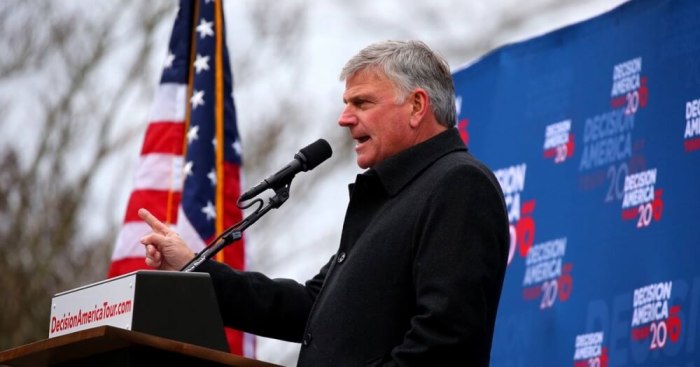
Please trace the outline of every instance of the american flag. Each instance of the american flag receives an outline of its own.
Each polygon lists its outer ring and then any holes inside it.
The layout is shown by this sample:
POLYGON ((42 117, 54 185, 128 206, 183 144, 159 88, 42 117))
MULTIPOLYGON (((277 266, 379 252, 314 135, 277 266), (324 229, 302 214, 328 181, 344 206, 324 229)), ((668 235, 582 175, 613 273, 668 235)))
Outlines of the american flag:
MULTIPOLYGON (((243 212, 235 205, 240 192, 241 143, 239 139, 232 93, 232 76, 226 44, 222 5, 220 0, 180 0, 161 79, 153 103, 136 173, 134 187, 130 196, 123 225, 117 239, 108 276, 112 277, 148 267, 144 263, 144 246, 138 241, 151 230, 137 215, 137 210, 142 207, 147 209, 162 221, 174 227, 196 253, 226 228, 241 220, 243 212)), ((239 269, 245 268, 244 242, 238 241, 218 253, 216 259, 239 269)), ((232 353, 253 357, 253 344, 251 336, 235 331, 226 330, 232 353)))

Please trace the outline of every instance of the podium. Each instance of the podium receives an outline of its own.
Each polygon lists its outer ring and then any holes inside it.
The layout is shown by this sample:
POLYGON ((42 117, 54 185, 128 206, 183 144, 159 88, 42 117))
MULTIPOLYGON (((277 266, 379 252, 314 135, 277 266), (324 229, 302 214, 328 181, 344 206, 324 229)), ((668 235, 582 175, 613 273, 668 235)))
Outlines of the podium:
POLYGON ((281 367, 277 365, 238 356, 225 352, 134 331, 126 330, 110 326, 100 326, 100 327, 79 331, 0 352, 0 366, 23 367, 86 367, 90 366, 109 367, 144 367, 157 366, 180 367, 191 366, 214 367, 226 366, 245 367, 281 367))
POLYGON ((56 294, 52 299, 49 327, 49 338, 55 337, 99 326, 112 326, 184 342, 222 351, 228 351, 223 324, 209 274, 203 273, 187 273, 172 271, 140 270, 56 294))
POLYGON ((46 366, 69 367, 97 366, 102 367, 191 366, 271 366, 275 365, 229 354, 223 324, 209 274, 141 270, 56 294, 52 299, 48 339, 18 347, 0 353, 0 365, 41 367, 46 366))

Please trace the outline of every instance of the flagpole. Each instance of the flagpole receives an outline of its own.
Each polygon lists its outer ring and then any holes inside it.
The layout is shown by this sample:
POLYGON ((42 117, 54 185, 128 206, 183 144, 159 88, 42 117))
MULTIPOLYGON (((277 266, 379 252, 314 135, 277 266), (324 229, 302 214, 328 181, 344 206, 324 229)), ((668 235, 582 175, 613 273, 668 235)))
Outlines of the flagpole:
MULTIPOLYGON (((217 184, 215 188, 215 204, 217 214, 215 220, 215 227, 217 234, 224 230, 224 215, 225 211, 224 204, 224 140, 224 86, 223 63, 223 41, 224 37, 222 23, 222 5, 221 1, 215 1, 215 12, 214 16, 215 36, 215 98, 215 134, 217 141, 215 155, 215 167, 217 179, 217 184)), ((220 262, 224 262, 224 252, 217 255, 216 260, 220 262)))

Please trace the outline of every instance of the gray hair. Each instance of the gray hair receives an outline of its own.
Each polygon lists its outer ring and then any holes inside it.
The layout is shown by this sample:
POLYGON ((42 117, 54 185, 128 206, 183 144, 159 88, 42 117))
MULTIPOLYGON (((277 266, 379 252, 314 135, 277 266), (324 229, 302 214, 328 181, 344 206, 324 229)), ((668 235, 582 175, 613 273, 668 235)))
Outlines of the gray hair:
POLYGON ((360 72, 369 71, 381 71, 394 85, 399 95, 397 103, 403 102, 408 95, 416 88, 421 88, 427 91, 433 113, 440 124, 450 128, 456 124, 456 110, 454 96, 454 86, 448 63, 445 59, 433 51, 424 43, 420 41, 385 41, 369 45, 363 49, 346 63, 340 74, 340 80, 343 81, 360 72))

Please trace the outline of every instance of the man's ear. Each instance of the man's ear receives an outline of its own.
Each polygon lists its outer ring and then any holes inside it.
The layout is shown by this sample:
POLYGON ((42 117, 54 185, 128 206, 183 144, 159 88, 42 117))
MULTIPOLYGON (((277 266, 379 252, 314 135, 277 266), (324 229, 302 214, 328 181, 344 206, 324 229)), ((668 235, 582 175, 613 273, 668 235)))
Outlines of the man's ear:
POLYGON ((429 111, 430 106, 428 94, 425 90, 421 88, 417 88, 409 95, 411 106, 411 115, 409 123, 412 128, 417 128, 423 120, 425 116, 429 111))

